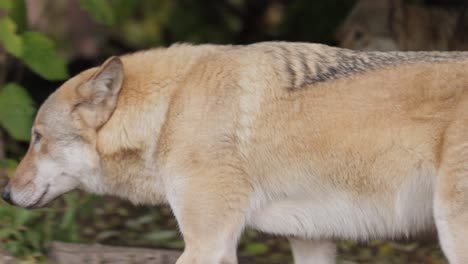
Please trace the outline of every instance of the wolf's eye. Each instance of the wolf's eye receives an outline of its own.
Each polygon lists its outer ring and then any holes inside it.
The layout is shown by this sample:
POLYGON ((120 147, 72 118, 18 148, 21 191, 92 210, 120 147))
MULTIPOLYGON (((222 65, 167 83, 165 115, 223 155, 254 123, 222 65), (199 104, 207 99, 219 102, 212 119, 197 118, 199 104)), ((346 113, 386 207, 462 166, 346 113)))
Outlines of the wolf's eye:
POLYGON ((35 131, 33 131, 33 143, 37 143, 41 140, 42 136, 39 132, 35 131))
POLYGON ((359 31, 355 31, 354 34, 354 36, 353 36, 355 40, 357 40, 361 39, 364 35, 364 34, 363 32, 358 30, 359 31))

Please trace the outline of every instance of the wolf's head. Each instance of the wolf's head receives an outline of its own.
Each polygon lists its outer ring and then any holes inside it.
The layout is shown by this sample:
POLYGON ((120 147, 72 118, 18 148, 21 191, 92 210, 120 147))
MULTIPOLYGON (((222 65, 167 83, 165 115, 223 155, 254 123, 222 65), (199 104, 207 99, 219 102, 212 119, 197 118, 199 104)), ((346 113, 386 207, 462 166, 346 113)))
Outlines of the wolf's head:
POLYGON ((354 7, 343 23, 338 29, 335 35, 340 47, 349 49, 373 51, 389 51, 400 50, 394 35, 395 26, 391 23, 401 23, 402 4, 401 0, 359 0, 354 7))
POLYGON ((5 201, 22 207, 35 208, 43 206, 57 197, 76 188, 80 188, 100 193, 100 161, 96 146, 97 132, 108 120, 116 107, 119 93, 123 84, 123 66, 121 60, 115 56, 105 62, 101 67, 88 70, 74 77, 65 83, 53 94, 46 101, 40 108, 33 125, 31 143, 27 152, 17 169, 14 176, 4 190, 2 196, 5 201))

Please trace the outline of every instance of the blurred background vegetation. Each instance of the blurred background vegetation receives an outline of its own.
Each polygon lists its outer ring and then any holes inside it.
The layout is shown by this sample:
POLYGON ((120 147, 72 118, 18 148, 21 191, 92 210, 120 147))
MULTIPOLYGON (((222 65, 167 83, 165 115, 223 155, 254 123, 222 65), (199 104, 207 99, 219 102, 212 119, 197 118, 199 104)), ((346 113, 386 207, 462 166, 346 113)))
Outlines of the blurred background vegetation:
MULTIPOLYGON (((122 54, 142 49, 168 45, 177 42, 234 44, 244 44, 261 41, 274 40, 316 42, 332 45, 339 45, 337 31, 356 3, 350 0, 326 0, 321 1, 297 0, 139 0, 0 0, 0 186, 4 185, 27 148, 31 124, 37 107, 66 79, 85 69, 98 64, 111 55, 122 54)), ((24 263, 37 263, 46 261, 47 244, 54 240, 69 242, 99 243, 176 249, 183 249, 183 243, 177 231, 176 224, 168 208, 135 207, 127 202, 108 197, 97 197, 74 192, 57 201, 49 208, 31 211, 15 208, 0 202, 0 246, 24 263)), ((341 243, 339 249, 339 263, 444 263, 433 233, 415 242, 400 241, 387 243, 374 241, 364 245, 346 241, 341 243)), ((256 263, 292 263, 288 243, 283 239, 266 236, 247 229, 240 246, 239 255, 254 258, 256 263)), ((416 1, 395 1, 400 5, 410 4, 439 9, 462 10, 457 12, 461 20, 465 18, 463 1, 425 0, 416 1)), ((367 34, 361 25, 359 33, 354 32, 352 38, 369 41, 362 34, 367 34)), ((390 25, 385 21, 383 27, 389 30, 390 25)), ((378 19, 388 19, 384 15, 378 19)))

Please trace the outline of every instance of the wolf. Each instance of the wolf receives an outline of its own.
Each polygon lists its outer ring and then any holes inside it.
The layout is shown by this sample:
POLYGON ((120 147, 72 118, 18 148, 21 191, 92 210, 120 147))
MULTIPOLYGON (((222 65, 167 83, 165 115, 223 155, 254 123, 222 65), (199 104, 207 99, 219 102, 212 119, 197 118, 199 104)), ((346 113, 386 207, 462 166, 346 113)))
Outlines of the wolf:
POLYGON ((340 47, 361 50, 390 51, 399 50, 403 51, 436 50, 442 51, 455 50, 468 50, 468 12, 465 6, 443 8, 436 6, 424 6, 406 3, 401 0, 359 0, 336 32, 336 38, 340 47))
POLYGON ((2 194, 4 201, 25 208, 39 208, 65 193, 78 188, 93 193, 119 196, 136 204, 169 204, 179 225, 186 247, 177 264, 237 263, 236 249, 239 238, 246 227, 290 238, 295 264, 315 263, 326 264, 335 263, 336 248, 334 241, 342 239, 358 240, 404 238, 437 228, 444 253, 452 264, 468 264, 468 52, 363 52, 305 43, 264 42, 244 46, 180 44, 109 58, 101 66, 84 71, 66 82, 51 95, 40 108, 34 122, 30 147, 2 194))

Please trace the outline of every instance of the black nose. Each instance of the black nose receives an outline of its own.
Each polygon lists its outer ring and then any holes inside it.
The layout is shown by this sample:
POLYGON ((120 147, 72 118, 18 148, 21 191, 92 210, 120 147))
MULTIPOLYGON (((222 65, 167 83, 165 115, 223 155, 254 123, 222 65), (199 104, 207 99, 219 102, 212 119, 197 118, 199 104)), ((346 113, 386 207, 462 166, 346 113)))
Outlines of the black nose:
POLYGON ((6 202, 10 204, 12 204, 11 197, 11 188, 9 184, 8 184, 4 189, 2 193, 2 199, 6 202))

